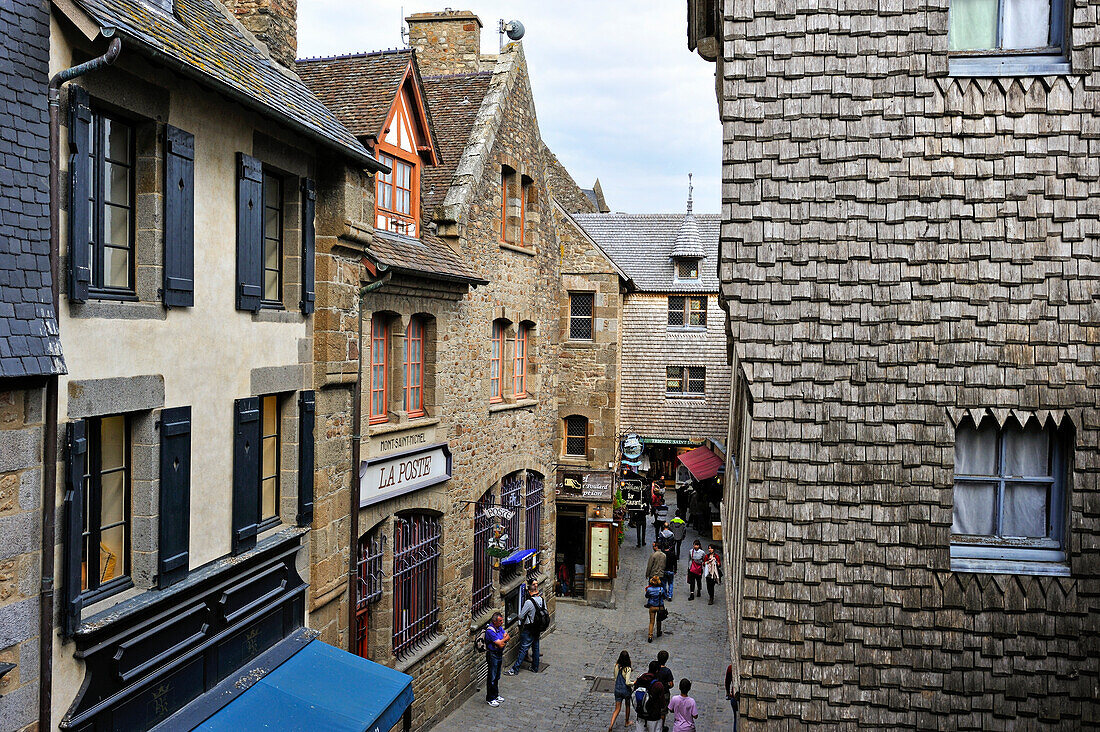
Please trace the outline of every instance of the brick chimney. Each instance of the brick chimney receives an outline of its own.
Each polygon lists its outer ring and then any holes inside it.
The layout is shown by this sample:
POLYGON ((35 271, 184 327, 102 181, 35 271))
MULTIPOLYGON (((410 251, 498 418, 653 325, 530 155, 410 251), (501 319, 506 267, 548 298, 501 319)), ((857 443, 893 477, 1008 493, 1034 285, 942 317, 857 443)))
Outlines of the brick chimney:
POLYGON ((415 13, 406 18, 409 31, 409 45, 416 51, 417 61, 423 75, 474 73, 480 71, 481 30, 483 26, 479 18, 471 11, 446 10, 439 12, 415 13))
POLYGON ((272 58, 287 68, 293 67, 297 48, 296 29, 296 18, 297 0, 222 0, 246 29, 267 46, 272 58))

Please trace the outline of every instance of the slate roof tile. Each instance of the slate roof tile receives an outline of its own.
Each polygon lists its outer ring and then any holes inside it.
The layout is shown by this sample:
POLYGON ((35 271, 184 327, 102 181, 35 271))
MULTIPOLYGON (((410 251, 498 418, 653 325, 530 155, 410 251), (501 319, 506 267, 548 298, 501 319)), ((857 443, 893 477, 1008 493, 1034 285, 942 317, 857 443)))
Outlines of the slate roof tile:
POLYGON ((492 75, 491 70, 478 73, 424 77, 423 81, 436 137, 439 141, 442 164, 424 169, 421 179, 422 193, 422 213, 427 216, 443 202, 468 142, 479 110, 488 90, 492 75))
POLYGON ((301 59, 296 62, 296 71, 302 80, 355 136, 379 135, 413 54, 412 49, 399 49, 336 57, 301 59))

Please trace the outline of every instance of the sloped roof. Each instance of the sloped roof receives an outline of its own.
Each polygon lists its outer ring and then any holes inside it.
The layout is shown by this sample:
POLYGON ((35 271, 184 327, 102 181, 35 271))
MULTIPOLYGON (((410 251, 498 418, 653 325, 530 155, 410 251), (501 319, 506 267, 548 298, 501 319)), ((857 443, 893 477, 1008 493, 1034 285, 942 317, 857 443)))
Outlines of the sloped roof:
POLYGON ((485 284, 487 281, 474 274, 457 254, 446 243, 423 228, 420 239, 382 230, 376 230, 369 249, 375 259, 398 272, 410 273, 471 284, 485 284))
POLYGON ((295 75, 266 56, 247 33, 217 0, 175 0, 175 14, 162 11, 140 0, 75 0, 101 27, 114 29, 123 40, 123 54, 129 47, 148 55, 161 55, 157 60, 321 142, 332 146, 363 164, 376 168, 380 164, 295 75))
POLYGON ((440 165, 425 168, 421 175, 421 204, 424 220, 429 221, 433 210, 443 203, 458 165, 469 142, 471 132, 492 78, 492 72, 423 77, 427 101, 443 161, 440 165))
POLYGON ((631 279, 639 291, 660 292, 717 292, 719 288, 717 273, 720 216, 715 214, 694 216, 698 228, 699 238, 705 258, 700 263, 700 279, 693 281, 680 281, 675 278, 675 266, 671 256, 686 214, 644 214, 602 213, 598 214, 573 214, 573 217, 584 230, 631 279))

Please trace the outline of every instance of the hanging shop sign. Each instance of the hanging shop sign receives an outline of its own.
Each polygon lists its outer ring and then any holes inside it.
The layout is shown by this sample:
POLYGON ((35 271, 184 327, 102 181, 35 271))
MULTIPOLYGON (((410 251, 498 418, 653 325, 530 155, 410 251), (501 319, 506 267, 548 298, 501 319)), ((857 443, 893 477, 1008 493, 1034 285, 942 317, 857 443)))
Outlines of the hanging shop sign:
POLYGON ((575 499, 585 501, 597 501, 610 502, 613 497, 613 475, 609 473, 565 473, 560 476, 556 492, 557 496, 564 499, 575 499))
POLYGON ((627 465, 633 467, 639 467, 641 464, 641 459, 644 449, 644 445, 637 435, 629 434, 624 437, 621 447, 622 458, 622 462, 627 465))
POLYGON ((435 443, 399 453, 362 461, 360 468, 360 507, 366 507, 394 497, 432 486, 448 480, 451 476, 452 466, 451 454, 446 443, 435 443))
POLYGON ((620 480, 620 491, 624 505, 627 510, 640 510, 644 508, 643 491, 643 485, 642 481, 636 480, 620 480))
POLYGON ((645 444, 661 445, 684 446, 696 446, 704 444, 704 440, 698 440, 678 438, 671 438, 644 436, 639 436, 639 440, 645 444))

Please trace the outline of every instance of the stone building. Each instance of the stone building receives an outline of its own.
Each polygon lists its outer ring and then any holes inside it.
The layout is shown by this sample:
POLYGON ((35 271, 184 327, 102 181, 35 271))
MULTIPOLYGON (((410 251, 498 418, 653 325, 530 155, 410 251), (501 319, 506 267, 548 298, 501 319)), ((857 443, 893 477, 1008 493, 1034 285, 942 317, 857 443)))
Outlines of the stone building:
POLYGON ((586 233, 629 278, 632 286, 623 296, 621 328, 620 407, 617 436, 636 434, 646 446, 643 467, 655 478, 662 476, 670 482, 678 478, 681 485, 691 483, 691 476, 679 458, 688 448, 703 446, 707 439, 723 443, 727 427, 730 380, 723 329, 723 314, 718 305, 717 255, 719 228, 718 215, 694 215, 689 194, 686 214, 583 213, 574 217, 586 233))
POLYGON ((41 506, 46 384, 49 379, 56 395, 56 378, 66 370, 57 336, 56 312, 52 303, 49 257, 47 83, 49 10, 43 4, 17 1, 0 7, 0 33, 6 53, 0 64, 0 106, 4 111, 3 145, 0 149, 0 406, 0 728, 7 730, 33 729, 38 718, 41 648, 40 599, 47 588, 41 582, 41 506))
MULTIPOLYGON (((524 579, 551 578, 555 509, 546 482, 553 479, 560 266, 548 176, 522 46, 509 43, 496 58, 480 55, 480 20, 465 10, 410 15, 410 49, 298 61, 297 71, 325 103, 394 172, 380 175, 362 204, 371 234, 362 284, 363 352, 361 467, 355 514, 351 514, 346 478, 333 474, 331 494, 319 484, 316 525, 333 541, 317 544, 315 606, 326 601, 317 594, 330 586, 332 610, 315 609, 319 628, 363 655, 411 674, 415 681, 414 723, 425 727, 455 707, 480 683, 485 665, 474 644, 494 610, 506 611, 508 625, 515 623, 524 579), (488 543, 503 532, 511 558, 527 556, 520 562, 493 562, 488 543), (348 550, 354 545, 357 565, 353 612, 347 611, 348 550), (497 519, 485 510, 507 508, 512 518, 497 519)), ((323 322, 329 351, 318 354, 317 369, 348 375, 358 354, 356 280, 335 271, 330 280, 339 305, 323 322)), ((330 414, 329 435, 345 435, 352 420, 352 392, 337 388, 320 396, 330 414)))
POLYGON ((727 544, 733 658, 743 720, 755 729, 798 724, 939 729, 1080 728, 1100 722, 1100 543, 1096 333, 1099 190, 1095 137, 1100 127, 1100 25, 1095 4, 1070 2, 975 5, 949 0, 919 7, 861 1, 831 6, 689 1, 689 46, 717 64, 717 87, 724 133, 724 193, 720 274, 735 372, 731 420, 727 544))

